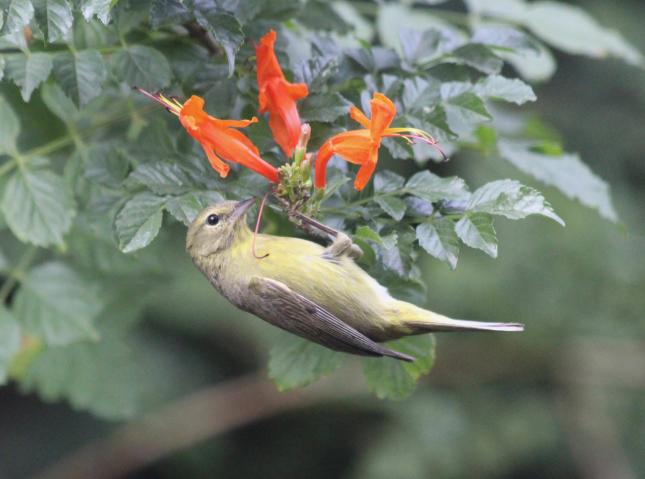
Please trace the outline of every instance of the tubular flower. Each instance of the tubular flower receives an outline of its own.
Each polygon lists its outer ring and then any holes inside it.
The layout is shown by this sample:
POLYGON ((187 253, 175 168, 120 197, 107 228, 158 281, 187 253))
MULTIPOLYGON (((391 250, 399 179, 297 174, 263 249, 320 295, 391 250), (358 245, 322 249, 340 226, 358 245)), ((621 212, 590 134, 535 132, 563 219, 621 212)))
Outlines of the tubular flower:
POLYGON ((243 128, 258 121, 254 116, 251 120, 221 120, 209 115, 203 110, 204 104, 204 99, 198 96, 193 95, 183 105, 175 99, 169 99, 160 94, 152 94, 143 90, 139 89, 140 92, 160 103, 170 112, 179 117, 180 122, 189 134, 200 143, 213 169, 223 177, 228 175, 230 168, 224 161, 235 162, 265 177, 270 181, 275 183, 279 182, 278 170, 261 158, 258 150, 248 138, 233 128, 243 128))
POLYGON ((289 83, 285 78, 274 51, 274 45, 276 38, 276 32, 272 30, 263 36, 256 48, 257 68, 257 79, 259 90, 259 113, 269 112, 269 125, 275 140, 281 148, 287 157, 291 157, 300 135, 301 123, 295 101, 307 97, 308 91, 307 85, 302 83, 297 84, 289 83))
POLYGON ((318 151, 316 162, 315 183, 317 188, 324 188, 326 184, 326 165, 333 155, 337 155, 346 161, 360 165, 354 185, 356 189, 360 191, 366 186, 374 171, 378 160, 378 151, 383 137, 400 137, 410 142, 419 140, 436 147, 436 140, 426 132, 422 130, 408 127, 400 128, 390 128, 391 123, 396 115, 396 107, 390 99, 381 93, 375 93, 370 103, 371 107, 371 120, 355 106, 350 107, 349 116, 365 128, 363 129, 348 131, 336 135, 327 140, 318 151))

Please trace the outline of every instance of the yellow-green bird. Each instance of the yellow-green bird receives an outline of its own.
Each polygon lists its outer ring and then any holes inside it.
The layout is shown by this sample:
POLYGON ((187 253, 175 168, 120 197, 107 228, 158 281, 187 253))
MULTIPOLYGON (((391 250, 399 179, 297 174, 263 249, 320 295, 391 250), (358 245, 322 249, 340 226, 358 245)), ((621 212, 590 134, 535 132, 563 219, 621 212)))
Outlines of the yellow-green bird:
POLYGON ((387 290, 355 263, 357 248, 346 235, 340 234, 328 248, 303 239, 260 234, 256 238, 256 255, 252 249, 253 235, 246 222, 246 213, 256 200, 252 198, 241 202, 223 202, 206 208, 196 218, 188 229, 186 247, 195 264, 215 288, 235 306, 285 330, 332 349, 358 355, 391 357, 412 362, 412 357, 389 349, 378 343, 410 335, 439 331, 522 331, 523 325, 514 323, 489 323, 451 319, 392 297, 387 290))

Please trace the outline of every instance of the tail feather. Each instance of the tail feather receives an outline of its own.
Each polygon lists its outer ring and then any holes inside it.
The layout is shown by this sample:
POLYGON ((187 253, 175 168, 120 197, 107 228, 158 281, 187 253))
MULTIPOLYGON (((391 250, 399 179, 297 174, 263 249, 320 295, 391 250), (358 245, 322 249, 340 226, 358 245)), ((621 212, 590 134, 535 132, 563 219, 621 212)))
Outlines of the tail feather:
POLYGON ((478 322, 480 321, 457 320, 441 317, 441 320, 425 321, 411 321, 404 323, 417 332, 441 332, 464 331, 486 331, 509 332, 524 331, 524 325, 520 323, 478 322))
POLYGON ((458 331, 486 331, 509 332, 524 331, 524 325, 519 323, 484 322, 453 319, 418 307, 404 302, 398 302, 397 315, 396 321, 403 326, 412 330, 414 334, 420 334, 425 332, 458 331))

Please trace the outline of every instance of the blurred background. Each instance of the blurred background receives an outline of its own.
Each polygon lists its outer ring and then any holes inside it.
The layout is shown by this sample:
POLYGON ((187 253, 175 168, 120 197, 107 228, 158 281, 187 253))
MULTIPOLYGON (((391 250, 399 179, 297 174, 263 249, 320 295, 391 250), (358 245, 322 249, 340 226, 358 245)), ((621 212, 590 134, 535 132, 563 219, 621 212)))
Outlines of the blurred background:
MULTIPOLYGON (((119 380, 146 385, 138 391, 155 414, 154 421, 130 424, 101 420, 60 403, 48 404, 11 386, 0 389, 0 479, 24 478, 43 471, 68 478, 95 468, 90 477, 168 478, 172 477, 265 478, 428 478, 630 478, 645 477, 645 161, 645 73, 615 60, 600 61, 557 54, 558 70, 548 84, 535 86, 539 101, 527 109, 559 132, 566 151, 577 151, 593 170, 610 183, 622 225, 616 226, 550 188, 541 188, 568 225, 564 229, 545 219, 496 223, 501 245, 497 261, 471 249, 465 250, 456 271, 425 256, 423 266, 429 289, 427 306, 453 317, 526 323, 526 332, 512 335, 437 335, 437 364, 411 397, 402 401, 380 401, 367 392, 359 371, 350 365, 318 384, 299 392, 278 393, 266 378, 267 345, 278 336, 268 325, 233 308, 215 294, 182 250, 185 230, 178 226, 155 245, 153 254, 163 252, 168 267, 148 284, 155 306, 147 308, 136 342, 138 363, 108 364, 106 375, 119 374, 119 380)), ((644 52, 644 2, 581 0, 576 2, 606 25, 619 30, 644 52)), ((466 154, 434 169, 439 175, 458 174, 474 185, 505 175, 518 177, 518 171, 495 159, 466 154)))

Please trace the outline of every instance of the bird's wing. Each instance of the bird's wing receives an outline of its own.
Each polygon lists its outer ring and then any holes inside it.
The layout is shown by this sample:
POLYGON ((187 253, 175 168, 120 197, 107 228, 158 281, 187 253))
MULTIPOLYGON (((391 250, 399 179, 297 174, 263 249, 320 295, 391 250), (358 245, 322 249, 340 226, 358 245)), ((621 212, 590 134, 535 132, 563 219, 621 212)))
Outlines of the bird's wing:
POLYGON ((285 330, 320 344, 331 349, 366 356, 386 356, 406 361, 414 361, 413 357, 391 350, 373 341, 312 301, 290 289, 284 283, 267 278, 257 276, 252 278, 249 285, 252 292, 258 295, 259 299, 252 312, 267 321, 285 330))

